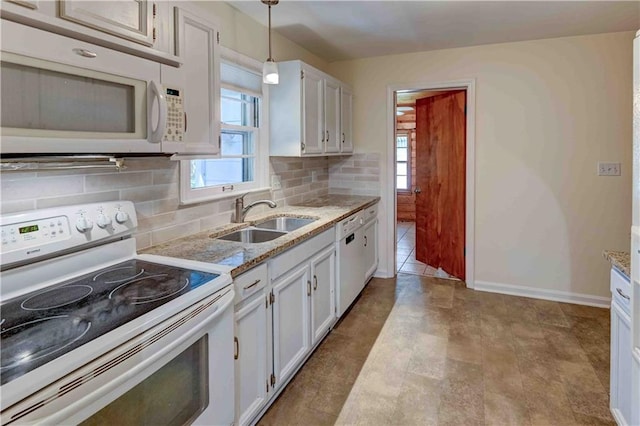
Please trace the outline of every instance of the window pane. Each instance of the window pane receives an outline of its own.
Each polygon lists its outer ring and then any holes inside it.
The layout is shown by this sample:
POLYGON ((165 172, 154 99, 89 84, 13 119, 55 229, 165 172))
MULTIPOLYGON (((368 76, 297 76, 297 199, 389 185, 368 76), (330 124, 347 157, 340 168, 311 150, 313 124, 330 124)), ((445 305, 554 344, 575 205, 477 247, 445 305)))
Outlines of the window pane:
POLYGON ((191 160, 191 188, 194 189, 215 186, 246 182, 250 182, 254 180, 255 158, 222 158, 220 159, 196 160, 191 160))
POLYGON ((399 163, 401 162, 397 163, 397 175, 400 176, 405 176, 408 174, 407 171, 407 163, 399 163))
POLYGON ((402 147, 405 148, 408 146, 408 139, 407 135, 400 135, 398 136, 397 137, 397 147, 400 148, 402 147))
POLYGON ((257 110, 259 102, 259 98, 226 89, 222 89, 221 106, 221 121, 226 124, 242 126, 255 127, 259 127, 257 110))
POLYGON ((405 176, 397 176, 397 189, 407 189, 407 177, 405 176))
POLYGON ((255 146, 253 132, 245 131, 235 131, 223 130, 221 136, 221 150, 222 156, 254 155, 255 151, 255 146))
POLYGON ((407 153, 407 148, 398 148, 397 151, 397 161, 402 161, 406 162, 408 160, 407 153))

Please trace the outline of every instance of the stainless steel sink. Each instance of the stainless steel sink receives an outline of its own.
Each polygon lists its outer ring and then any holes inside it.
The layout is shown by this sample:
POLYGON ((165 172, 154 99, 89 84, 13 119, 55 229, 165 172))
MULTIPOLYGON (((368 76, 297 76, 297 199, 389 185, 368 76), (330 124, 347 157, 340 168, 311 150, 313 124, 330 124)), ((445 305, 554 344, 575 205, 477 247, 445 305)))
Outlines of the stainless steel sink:
POLYGON ((273 240, 287 233, 280 231, 264 229, 246 228, 216 238, 222 240, 246 243, 261 243, 273 240))
POLYGON ((290 232, 300 228, 309 224, 317 220, 313 218, 306 218, 283 216, 273 218, 257 224, 254 226, 257 228, 264 229, 268 229, 280 231, 290 232))

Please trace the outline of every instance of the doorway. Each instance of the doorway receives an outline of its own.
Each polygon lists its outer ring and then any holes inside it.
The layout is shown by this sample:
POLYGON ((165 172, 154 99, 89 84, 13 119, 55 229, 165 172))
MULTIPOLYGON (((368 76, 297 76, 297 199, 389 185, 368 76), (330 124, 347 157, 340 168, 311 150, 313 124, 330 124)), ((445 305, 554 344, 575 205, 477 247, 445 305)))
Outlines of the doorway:
POLYGON ((473 235, 474 231, 474 112, 475 93, 473 80, 451 82, 389 87, 390 138, 393 142, 389 148, 389 205, 393 207, 393 215, 389 215, 388 227, 394 243, 388 253, 395 263, 394 271, 447 278, 456 276, 465 281, 468 287, 473 287, 474 277, 473 235), (453 117, 457 114, 457 136, 443 129, 444 116, 453 117), (438 139, 459 140, 455 160, 451 152, 442 151, 444 145, 438 139), (429 127, 432 134, 439 133, 436 138, 425 142, 424 129, 429 127), (455 188, 454 195, 442 190, 450 181, 455 188), (445 177, 434 181, 432 175, 436 169, 445 177), (425 117, 424 111, 432 107, 436 114, 425 117), (429 221, 424 221, 426 209, 429 209, 429 221), (416 125, 420 116, 423 124, 416 125), (428 245, 424 235, 429 235, 428 245), (418 137, 424 140, 417 144, 418 137), (423 130, 415 132, 421 125, 423 130), (452 263, 453 256, 458 258, 452 263), (430 175, 426 181, 424 175, 430 175))

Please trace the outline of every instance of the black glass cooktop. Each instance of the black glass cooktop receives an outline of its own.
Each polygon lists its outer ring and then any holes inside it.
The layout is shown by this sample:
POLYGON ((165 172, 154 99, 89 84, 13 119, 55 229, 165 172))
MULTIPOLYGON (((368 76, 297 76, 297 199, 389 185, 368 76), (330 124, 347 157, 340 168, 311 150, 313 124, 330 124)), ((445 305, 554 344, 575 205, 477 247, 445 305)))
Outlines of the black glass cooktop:
POLYGON ((2 385, 152 310, 218 277, 218 274, 196 271, 138 260, 130 260, 115 265, 6 302, 0 306, 0 343, 1 349, 0 372, 0 381, 2 385))

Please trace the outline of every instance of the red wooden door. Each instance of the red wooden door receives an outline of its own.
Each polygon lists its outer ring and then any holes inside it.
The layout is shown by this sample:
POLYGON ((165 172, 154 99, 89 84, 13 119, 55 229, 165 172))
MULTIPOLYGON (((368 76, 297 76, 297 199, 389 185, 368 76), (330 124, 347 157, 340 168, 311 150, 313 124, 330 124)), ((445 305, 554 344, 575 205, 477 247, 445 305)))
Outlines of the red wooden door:
POLYGON ((456 91, 445 94, 416 100, 416 184, 419 192, 416 198, 416 259, 433 267, 440 267, 449 274, 461 279, 465 280, 465 182, 466 123, 465 116, 466 91, 456 91))

